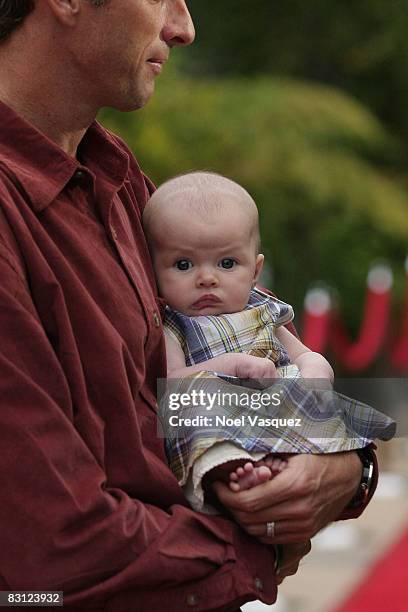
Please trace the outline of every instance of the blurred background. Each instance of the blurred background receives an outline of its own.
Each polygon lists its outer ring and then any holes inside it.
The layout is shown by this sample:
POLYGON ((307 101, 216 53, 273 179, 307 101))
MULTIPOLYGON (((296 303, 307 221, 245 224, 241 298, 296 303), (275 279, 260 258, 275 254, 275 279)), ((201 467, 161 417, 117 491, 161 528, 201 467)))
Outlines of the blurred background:
MULTIPOLYGON (((99 120, 124 138, 136 155, 144 171, 158 184, 172 175, 195 169, 207 169, 224 174, 242 184, 253 196, 260 211, 263 248, 268 264, 263 283, 296 308, 296 324, 302 339, 313 349, 326 353, 340 377, 405 378, 408 370, 408 123, 408 0, 316 0, 312 2, 267 0, 192 0, 189 4, 197 29, 196 43, 189 49, 176 49, 157 84, 157 93, 145 109, 127 114, 104 110, 99 120)), ((408 610, 408 448, 404 430, 400 430, 398 439, 379 448, 382 476, 376 497, 362 518, 329 528, 315 539, 313 552, 306 558, 297 576, 284 582, 275 612, 371 612, 408 610)), ((404 421, 408 402, 407 395, 394 398, 404 421)), ((243 608, 247 612, 266 609, 256 602, 243 608)))

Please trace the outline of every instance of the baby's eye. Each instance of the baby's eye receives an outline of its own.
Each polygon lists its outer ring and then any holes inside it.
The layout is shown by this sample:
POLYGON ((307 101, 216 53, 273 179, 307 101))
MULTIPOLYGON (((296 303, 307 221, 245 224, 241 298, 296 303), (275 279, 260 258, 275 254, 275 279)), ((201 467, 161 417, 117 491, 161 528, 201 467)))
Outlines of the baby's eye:
POLYGON ((224 258, 218 263, 219 267, 226 269, 231 269, 235 266, 237 262, 232 258, 224 258))
POLYGON ((187 259, 181 259, 176 262, 175 265, 176 268, 181 271, 185 271, 193 267, 193 265, 191 261, 187 259))

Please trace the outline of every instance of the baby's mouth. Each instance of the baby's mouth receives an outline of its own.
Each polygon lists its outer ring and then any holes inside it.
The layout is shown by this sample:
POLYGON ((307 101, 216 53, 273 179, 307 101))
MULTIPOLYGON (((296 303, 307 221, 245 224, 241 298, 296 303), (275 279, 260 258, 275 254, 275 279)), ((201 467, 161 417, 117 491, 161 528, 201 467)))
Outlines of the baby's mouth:
POLYGON ((193 310, 198 310, 207 307, 216 305, 221 303, 221 299, 217 296, 213 294, 206 294, 202 296, 197 300, 191 306, 193 310))

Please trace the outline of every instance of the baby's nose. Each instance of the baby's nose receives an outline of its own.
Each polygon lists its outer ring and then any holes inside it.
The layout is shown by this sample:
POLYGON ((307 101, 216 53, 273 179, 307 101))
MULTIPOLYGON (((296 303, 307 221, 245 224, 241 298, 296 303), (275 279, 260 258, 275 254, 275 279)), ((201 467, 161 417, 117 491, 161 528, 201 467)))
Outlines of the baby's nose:
POLYGON ((216 275, 216 274, 209 270, 204 270, 200 271, 197 278, 197 282, 198 286, 203 287, 213 287, 218 285, 218 279, 216 275))

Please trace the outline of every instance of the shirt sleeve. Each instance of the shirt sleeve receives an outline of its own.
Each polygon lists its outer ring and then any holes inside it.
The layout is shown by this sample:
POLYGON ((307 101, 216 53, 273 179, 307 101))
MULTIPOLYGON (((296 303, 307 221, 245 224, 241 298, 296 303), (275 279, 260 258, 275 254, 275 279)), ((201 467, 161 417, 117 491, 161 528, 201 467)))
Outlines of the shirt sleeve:
POLYGON ((233 611, 246 601, 259 598, 271 604, 277 596, 273 570, 274 552, 243 533, 239 527, 226 518, 205 516, 180 505, 165 509, 132 498, 119 488, 110 487, 105 472, 74 425, 77 417, 63 369, 38 317, 26 282, 6 248, 0 242, 0 395, 1 399, 0 426, 2 468, 0 478, 2 528, 0 534, 0 588, 12 590, 60 590, 64 592, 64 605, 120 612, 135 609, 162 612, 164 603, 168 612, 191 609, 192 601, 196 611, 233 611))
POLYGON ((271 295, 269 303, 270 310, 276 326, 279 327, 283 325, 285 326, 293 320, 294 316, 294 312, 292 306, 271 295))
MULTIPOLYGON (((288 304, 284 305, 288 306, 291 310, 291 316, 287 322, 285 323, 279 323, 285 325, 290 332, 297 338, 299 337, 295 326, 293 322, 294 314, 293 308, 288 304)), ((280 302, 281 301, 277 299, 274 293, 267 289, 261 286, 257 285, 257 286, 260 290, 268 295, 274 300, 278 302, 280 302)), ((283 302, 281 302, 283 304, 283 302)))

